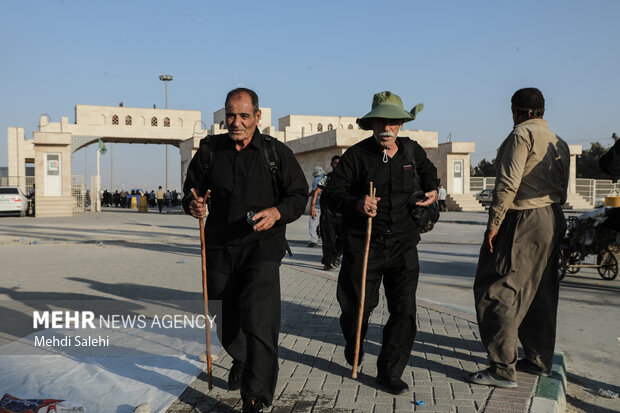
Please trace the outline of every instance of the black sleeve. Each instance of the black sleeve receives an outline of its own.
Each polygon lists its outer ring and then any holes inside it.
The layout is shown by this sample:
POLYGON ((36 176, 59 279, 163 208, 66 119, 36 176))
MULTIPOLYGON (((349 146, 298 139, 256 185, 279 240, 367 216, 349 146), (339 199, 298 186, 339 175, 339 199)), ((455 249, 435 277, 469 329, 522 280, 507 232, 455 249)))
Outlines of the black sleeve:
POLYGON ((420 177, 423 191, 427 192, 438 189, 439 181, 437 174, 437 170, 434 164, 428 159, 425 150, 415 141, 413 141, 414 145, 414 154, 417 171, 420 177))
POLYGON ((355 157, 353 153, 356 150, 349 148, 342 156, 339 162, 327 184, 325 192, 322 196, 326 196, 326 200, 327 204, 332 211, 343 214, 357 213, 356 206, 361 197, 355 193, 354 185, 358 180, 356 177, 355 157))
POLYGON ((201 150, 203 146, 202 140, 198 150, 193 157, 188 167, 185 181, 183 187, 183 194, 182 205, 186 214, 189 214, 189 204, 194 198, 191 189, 194 188, 198 196, 203 195, 199 192, 201 187, 202 170, 202 166, 200 161, 201 157, 201 150))
POLYGON ((281 142, 276 142, 276 147, 280 161, 280 189, 279 200, 276 206, 281 215, 280 222, 286 224, 294 221, 304 213, 308 198, 308 194, 309 188, 302 170, 291 149, 281 142))
POLYGON ((599 167, 606 173, 615 177, 620 177, 620 139, 618 139, 614 145, 599 159, 599 167))

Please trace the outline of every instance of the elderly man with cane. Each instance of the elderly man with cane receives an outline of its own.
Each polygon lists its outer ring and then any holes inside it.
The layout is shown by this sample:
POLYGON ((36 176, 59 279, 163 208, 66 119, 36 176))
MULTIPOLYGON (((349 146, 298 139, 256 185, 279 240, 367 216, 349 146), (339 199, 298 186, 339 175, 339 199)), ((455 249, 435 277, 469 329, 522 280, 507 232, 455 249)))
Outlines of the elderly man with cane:
POLYGON ((299 218, 304 211, 307 202, 308 188, 303 172, 291 150, 274 138, 260 133, 257 127, 261 116, 256 93, 246 88, 239 88, 229 92, 225 103, 227 134, 208 136, 201 140, 199 148, 189 165, 184 186, 183 206, 186 212, 199 219, 207 215, 202 196, 195 199, 192 193, 194 187, 200 196, 210 190, 209 211, 205 226, 207 287, 210 300, 221 300, 222 310, 218 331, 223 347, 234 360, 229 374, 228 385, 230 390, 241 389, 243 412, 262 412, 263 405, 271 405, 275 389, 278 371, 278 338, 280 326, 280 297, 279 268, 286 249, 285 225, 299 218))
POLYGON ((348 149, 343 155, 326 189, 327 201, 332 209, 342 214, 343 239, 343 258, 338 280, 337 296, 342 311, 340 322, 345 341, 345 358, 349 364, 356 365, 363 359, 363 346, 356 340, 362 290, 366 291, 359 335, 362 342, 366 333, 370 314, 379 302, 379 290, 382 278, 390 316, 383 330, 382 346, 377 363, 377 384, 384 390, 396 394, 406 391, 409 386, 400 378, 409 359, 416 331, 416 293, 419 271, 417 248, 420 236, 411 214, 415 208, 429 205, 437 199, 437 170, 419 144, 407 138, 396 137, 404 123, 413 120, 419 107, 411 113, 404 110, 400 97, 388 91, 374 94, 371 111, 357 121, 363 130, 373 130, 373 135, 348 149), (372 226, 368 263, 364 260, 365 240, 370 220, 372 226), (376 196, 368 192, 371 181, 376 189, 376 196), (366 275, 365 285, 361 285, 364 266, 366 275))

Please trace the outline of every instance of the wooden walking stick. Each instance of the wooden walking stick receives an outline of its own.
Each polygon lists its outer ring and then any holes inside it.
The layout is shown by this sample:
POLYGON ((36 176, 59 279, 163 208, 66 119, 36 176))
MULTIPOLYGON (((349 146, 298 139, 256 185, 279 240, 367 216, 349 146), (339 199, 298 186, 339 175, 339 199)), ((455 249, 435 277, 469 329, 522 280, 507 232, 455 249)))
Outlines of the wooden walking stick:
MULTIPOLYGON (((206 322, 205 326, 206 342, 207 365, 208 373, 208 387, 210 391, 213 388, 212 371, 212 363, 210 339, 210 323, 208 315, 208 300, 207 281, 206 258, 204 226, 204 221, 200 217, 199 221, 201 248, 202 274, 202 286, 203 290, 204 312, 206 322)), ((210 190, 208 190, 204 196, 202 204, 204 206, 210 194, 210 190)), ((197 201, 198 197, 193 188, 191 190, 194 197, 197 201)))
MULTIPOLYGON (((361 291, 360 304, 358 313, 358 317, 355 346, 353 367, 352 374, 352 378, 356 379, 357 377, 358 361, 360 349, 361 333, 365 300, 366 279, 367 267, 368 261, 372 227, 372 217, 368 217, 367 230, 363 265, 362 269, 361 286, 361 291)), ((376 188, 373 188, 373 182, 370 182, 369 189, 369 196, 375 197, 376 193, 376 188)))

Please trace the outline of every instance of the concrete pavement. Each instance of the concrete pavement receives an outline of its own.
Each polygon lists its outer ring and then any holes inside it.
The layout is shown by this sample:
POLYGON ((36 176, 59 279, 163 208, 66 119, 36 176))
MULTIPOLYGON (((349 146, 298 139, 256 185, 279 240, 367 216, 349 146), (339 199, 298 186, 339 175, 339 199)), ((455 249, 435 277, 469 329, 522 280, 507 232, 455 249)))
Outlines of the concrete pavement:
MULTIPOLYGON (((282 268, 282 325, 279 384, 273 408, 265 411, 283 412, 294 411, 349 411, 527 412, 533 407, 545 405, 552 408, 554 394, 537 392, 561 383, 562 367, 559 362, 552 381, 546 383, 531 375, 519 374, 519 388, 506 390, 468 384, 465 374, 486 367, 486 356, 479 340, 470 294, 451 293, 447 285, 442 288, 433 288, 434 273, 441 273, 452 284, 451 277, 466 277, 460 271, 470 274, 483 229, 484 213, 472 216, 449 213, 442 218, 451 222, 426 235, 420 247, 422 273, 418 295, 418 333, 404 377, 411 389, 407 394, 396 397, 378 390, 374 384, 377 357, 381 340, 381 328, 388 316, 383 296, 372 317, 365 348, 366 354, 359 379, 353 381, 343 355, 343 345, 338 322, 339 308, 335 299, 336 273, 320 270, 320 248, 307 249, 307 217, 303 217, 289 227, 288 235, 294 254, 292 258, 285 258, 282 268), (439 268, 439 262, 445 262, 448 266, 439 268)), ((101 214, 79 214, 71 218, 5 218, 0 229, 0 250, 4 262, 2 298, 7 299, 33 291, 51 291, 60 294, 90 294, 94 296, 155 299, 161 295, 200 296, 198 232, 196 220, 179 214, 139 214, 132 211, 111 209, 101 214), (37 276, 43 263, 50 277, 37 276)), ((226 380, 231 361, 224 353, 214 364, 215 388, 207 392, 205 374, 200 374, 168 412, 230 411, 240 406, 239 393, 226 391, 226 380)))
MULTIPOLYGON (((418 332, 410 360, 402 378, 410 385, 410 391, 400 396, 394 396, 377 389, 375 384, 377 356, 380 350, 381 330, 389 315, 384 295, 373 313, 364 347, 366 353, 358 380, 351 379, 351 370, 344 360, 344 345, 339 326, 339 306, 335 297, 337 273, 320 270, 320 248, 306 248, 306 216, 291 226, 288 233, 294 257, 285 257, 281 271, 282 287, 282 330, 280 340, 280 372, 274 403, 266 412, 400 412, 422 411, 429 412, 529 412, 533 403, 547 405, 544 410, 532 410, 553 412, 559 400, 557 411, 561 411, 561 393, 537 394, 538 377, 522 373, 518 376, 520 387, 516 389, 497 389, 467 383, 466 374, 486 367, 486 354, 480 342, 475 317, 472 313, 422 299, 418 299, 418 332)), ((199 377, 167 412, 230 412, 241 407, 240 393, 227 391, 226 380, 232 361, 223 351, 214 367, 215 387, 209 392, 206 383, 206 373, 199 377)), ((450 239, 460 242, 475 242, 471 234, 458 232, 450 239)), ((559 382, 563 376, 554 373, 553 380, 559 382)))

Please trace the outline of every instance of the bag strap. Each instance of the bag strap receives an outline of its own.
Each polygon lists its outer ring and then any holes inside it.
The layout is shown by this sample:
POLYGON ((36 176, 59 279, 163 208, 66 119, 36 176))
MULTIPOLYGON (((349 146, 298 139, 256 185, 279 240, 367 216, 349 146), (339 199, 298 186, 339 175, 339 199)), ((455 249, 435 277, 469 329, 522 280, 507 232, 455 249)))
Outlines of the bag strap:
MULTIPOLYGON (((281 178, 279 165, 280 163, 276 148, 276 139, 267 135, 260 134, 262 145, 263 155, 265 159, 266 165, 270 172, 276 203, 279 198, 280 188, 280 178, 281 178)), ((208 178, 213 160, 217 141, 216 137, 212 135, 208 135, 200 141, 200 162, 202 170, 203 178, 208 178)))
POLYGON ((413 174, 414 186, 417 186, 416 191, 412 194, 412 198, 415 200, 416 198, 424 193, 422 186, 422 182, 417 170, 416 165, 414 154, 415 148, 414 142, 410 138, 407 137, 403 138, 399 138, 405 157, 411 162, 413 169, 413 174))
POLYGON ((399 138, 400 142, 402 145, 403 150, 405 155, 414 167, 415 167, 416 163, 415 164, 414 149, 414 145, 413 141, 409 138, 399 138))
MULTIPOLYGON (((268 135, 261 134, 263 152, 271 177, 276 203, 279 199, 281 174, 279 166, 280 164, 278 155, 276 151, 276 139, 268 135)), ((291 258, 293 255, 287 240, 285 239, 285 248, 291 258)))
POLYGON ((275 197, 277 202, 279 198, 280 188, 279 158, 276 151, 276 139, 270 136, 261 134, 262 140, 262 146, 263 152, 271 177, 275 197))
POLYGON ((216 140, 213 135, 209 135, 200 141, 200 152, 201 156, 200 161, 203 172, 203 176, 206 173, 210 173, 210 166, 213 162, 213 159, 215 150, 216 140))

